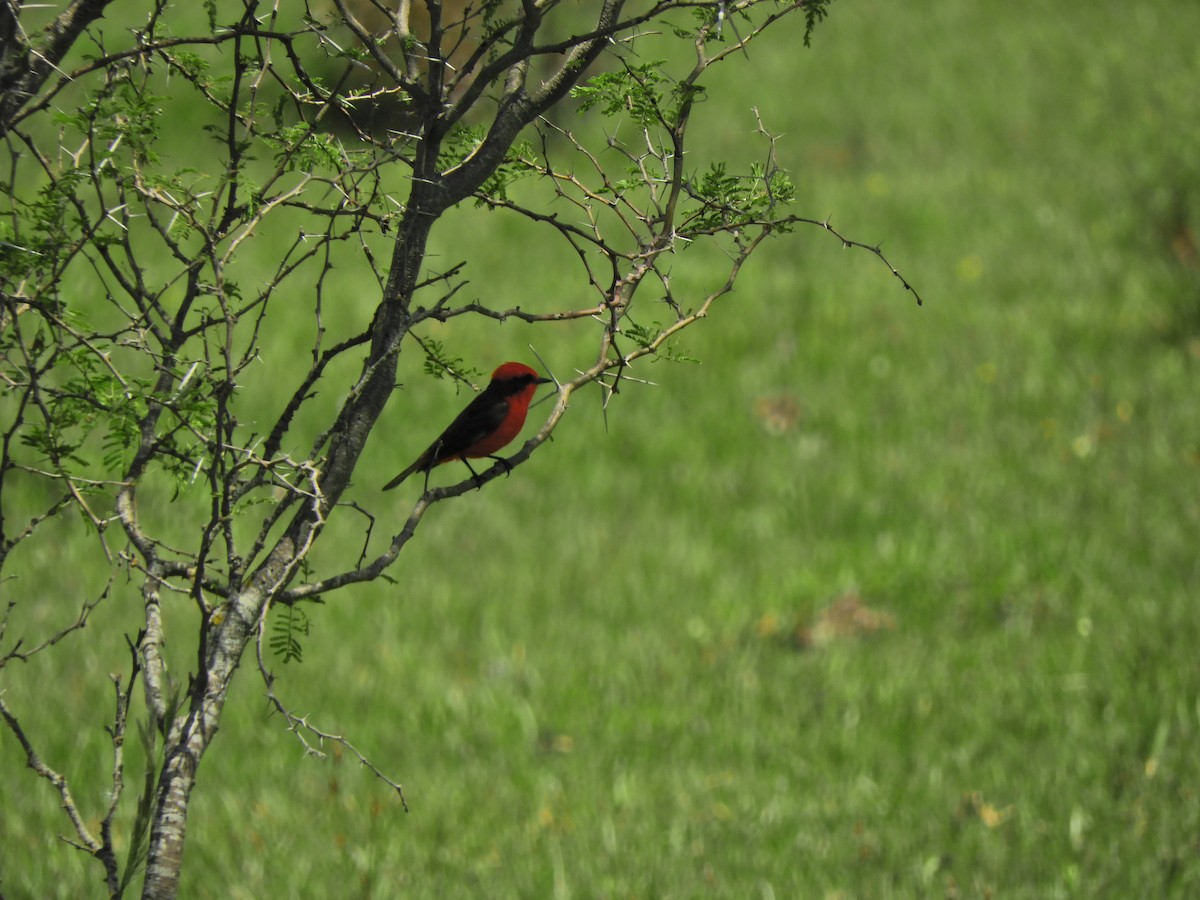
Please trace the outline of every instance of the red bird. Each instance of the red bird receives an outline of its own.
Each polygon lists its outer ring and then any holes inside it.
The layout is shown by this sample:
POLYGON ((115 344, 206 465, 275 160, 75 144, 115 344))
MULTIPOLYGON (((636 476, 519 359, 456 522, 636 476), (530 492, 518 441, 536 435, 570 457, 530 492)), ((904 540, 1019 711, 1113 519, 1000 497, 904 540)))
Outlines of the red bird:
POLYGON ((429 473, 435 466, 455 460, 462 460, 477 482, 479 477, 466 459, 488 457, 503 463, 503 459, 494 455, 518 435, 525 422, 529 405, 538 386, 552 380, 540 377, 534 369, 518 362, 506 362, 496 369, 487 388, 472 400, 435 441, 409 466, 384 486, 383 490, 391 490, 416 471, 425 471, 427 483, 429 473))

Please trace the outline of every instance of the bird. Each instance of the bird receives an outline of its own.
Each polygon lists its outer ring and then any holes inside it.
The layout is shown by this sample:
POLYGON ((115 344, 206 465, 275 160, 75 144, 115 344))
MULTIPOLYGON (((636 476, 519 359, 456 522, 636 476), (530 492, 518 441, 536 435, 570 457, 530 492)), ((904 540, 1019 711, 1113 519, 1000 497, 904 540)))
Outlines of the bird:
POLYGON ((385 485, 382 490, 392 490, 415 472, 425 472, 427 488, 429 473, 434 467, 455 460, 462 460, 478 484, 479 477, 467 459, 488 457, 506 464, 505 460, 495 454, 518 435, 525 422, 529 405, 538 386, 552 381, 528 366, 518 362, 506 362, 496 368, 486 389, 474 398, 431 445, 410 465, 385 485))

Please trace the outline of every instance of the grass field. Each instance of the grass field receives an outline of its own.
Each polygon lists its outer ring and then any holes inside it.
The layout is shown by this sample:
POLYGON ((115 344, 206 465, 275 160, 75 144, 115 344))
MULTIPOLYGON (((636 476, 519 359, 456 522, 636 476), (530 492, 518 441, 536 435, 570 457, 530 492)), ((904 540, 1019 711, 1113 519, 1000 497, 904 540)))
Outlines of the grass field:
MULTIPOLYGON (((883 248, 927 299, 920 309, 870 254, 846 251, 818 228, 779 239, 748 267, 736 292, 682 344, 701 364, 654 363, 643 370, 659 387, 624 394, 603 422, 597 403, 578 402, 550 443, 510 477, 431 512, 388 583, 334 595, 317 608, 303 663, 279 671, 282 695, 324 728, 345 734, 404 786, 411 811, 344 754, 311 761, 267 709, 248 660, 193 797, 182 897, 906 898, 1193 897, 1200 894, 1200 414, 1200 123, 1193 104, 1200 73, 1200 5, 1175 3, 903 4, 864 0, 836 5, 807 52, 780 32, 700 107, 714 154, 743 154, 759 108, 799 186, 798 209, 883 248), (875 614, 833 634, 821 612, 842 601, 875 614)), ((0 890, 11 898, 98 895, 100 868, 53 836, 68 830, 51 790, 24 770, 18 746, 3 732, 0 890)), ((12 705, 36 679, 69 687, 42 726, 47 761, 88 760, 72 773, 85 809, 103 808, 106 694, 88 680, 125 659, 96 649, 5 672, 12 705)), ((451 229, 435 235, 434 254, 473 259, 472 282, 520 295, 530 247, 506 242, 501 218, 475 215, 469 249, 451 229)), ((427 440, 399 427, 372 440, 354 499, 400 521, 417 489, 381 504, 375 490, 427 440)), ((475 366, 521 357, 541 334, 507 324, 475 366)), ((440 419, 462 401, 443 385, 416 383, 399 398, 440 419)), ((87 640, 119 649, 138 612, 132 589, 128 619, 87 640)), ((708 264, 685 254, 676 262, 677 291, 708 264)))

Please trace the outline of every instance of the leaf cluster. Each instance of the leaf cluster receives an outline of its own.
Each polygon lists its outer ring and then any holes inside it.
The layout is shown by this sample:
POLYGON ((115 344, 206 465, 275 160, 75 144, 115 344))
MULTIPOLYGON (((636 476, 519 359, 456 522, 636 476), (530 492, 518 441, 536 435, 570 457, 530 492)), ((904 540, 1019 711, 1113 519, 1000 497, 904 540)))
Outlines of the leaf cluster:
POLYGON ((595 110, 608 117, 625 116, 645 128, 659 124, 663 116, 663 86, 671 83, 663 71, 666 59, 657 59, 644 63, 625 66, 622 70, 597 74, 584 83, 572 89, 571 96, 579 101, 578 112, 582 114, 595 110))
POLYGON ((300 640, 310 634, 311 620, 305 611, 298 605, 288 605, 275 608, 272 620, 272 630, 269 643, 272 653, 283 663, 302 662, 304 651, 300 640))
POLYGON ((688 180, 687 187, 691 204, 684 218, 688 229, 697 233, 711 233, 768 221, 777 214, 778 207, 793 203, 796 193, 790 173, 780 168, 769 168, 762 162, 752 163, 747 174, 731 174, 725 162, 714 162, 702 175, 688 180))

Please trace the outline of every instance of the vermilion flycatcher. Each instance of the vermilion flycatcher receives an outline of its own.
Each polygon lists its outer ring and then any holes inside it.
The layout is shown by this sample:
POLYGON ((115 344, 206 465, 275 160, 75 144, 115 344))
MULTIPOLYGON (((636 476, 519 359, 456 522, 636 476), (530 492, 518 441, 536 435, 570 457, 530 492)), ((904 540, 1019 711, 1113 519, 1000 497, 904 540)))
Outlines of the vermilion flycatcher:
POLYGON ((466 460, 470 458, 490 457, 504 463, 502 458, 494 455, 518 435, 525 422, 529 405, 538 386, 552 380, 540 377, 534 369, 518 362, 506 362, 496 369, 487 388, 472 400, 435 441, 409 466, 384 486, 383 491, 394 488, 415 472, 422 471, 427 475, 435 466, 455 460, 462 460, 477 481, 479 476, 466 460))

